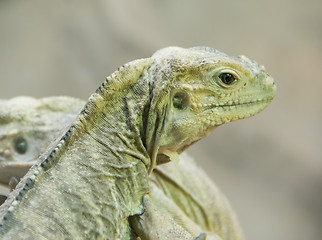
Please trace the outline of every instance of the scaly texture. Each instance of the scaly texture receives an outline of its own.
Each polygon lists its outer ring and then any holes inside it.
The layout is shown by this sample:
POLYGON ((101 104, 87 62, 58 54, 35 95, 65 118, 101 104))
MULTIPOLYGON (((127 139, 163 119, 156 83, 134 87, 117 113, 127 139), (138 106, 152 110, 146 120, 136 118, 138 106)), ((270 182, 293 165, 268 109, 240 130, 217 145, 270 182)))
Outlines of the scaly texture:
POLYGON ((126 65, 116 72, 94 93, 81 113, 68 131, 56 144, 53 149, 43 156, 18 185, 16 189, 1 208, 2 218, 0 233, 3 239, 9 239, 13 236, 24 238, 90 238, 118 239, 127 238, 129 232, 127 218, 142 212, 142 199, 149 190, 147 175, 156 167, 158 155, 158 163, 176 159, 176 155, 209 133, 223 123, 251 116, 265 108, 275 95, 275 87, 273 81, 262 67, 244 57, 233 58, 209 48, 182 49, 178 48, 167 48, 159 51, 150 58, 134 61, 126 65))
POLYGON ((194 160, 184 152, 180 156, 180 163, 172 162, 168 164, 161 165, 156 168, 150 176, 150 182, 151 196, 152 200, 162 214, 163 215, 169 215, 180 225, 194 236, 201 232, 207 232, 207 240, 211 233, 216 234, 225 240, 240 240, 244 238, 236 216, 227 199, 223 193, 218 188, 208 177, 204 171, 198 167, 194 160))
MULTIPOLYGON (((168 228, 167 224, 161 223, 161 217, 169 216, 176 224, 181 226, 188 232, 195 236, 202 232, 210 232, 218 234, 224 239, 241 239, 241 232, 233 211, 224 196, 200 168, 194 163, 193 159, 186 154, 180 154, 180 163, 172 163, 161 165, 154 169, 150 176, 150 192, 152 200, 160 213, 155 216, 158 223, 152 226, 153 229, 164 228, 168 228)), ((0 124, 0 152, 10 151, 10 154, 2 155, 0 169, 0 176, 8 176, 2 180, 4 184, 9 185, 9 179, 13 177, 16 179, 22 178, 51 141, 58 136, 60 131, 71 124, 72 119, 76 119, 76 113, 80 112, 85 102, 80 100, 69 97, 49 97, 41 99, 36 99, 29 97, 17 97, 12 99, 0 101, 0 119, 7 119, 0 124)))

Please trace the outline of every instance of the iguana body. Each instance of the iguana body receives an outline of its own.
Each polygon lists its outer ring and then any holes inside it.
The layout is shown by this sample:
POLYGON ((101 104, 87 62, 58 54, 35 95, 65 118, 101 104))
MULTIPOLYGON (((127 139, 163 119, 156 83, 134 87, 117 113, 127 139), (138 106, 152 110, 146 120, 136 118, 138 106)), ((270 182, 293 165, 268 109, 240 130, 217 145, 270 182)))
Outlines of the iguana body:
MULTIPOLYGON (((157 207, 163 215, 168 215, 172 218, 187 231, 194 235, 204 231, 215 233, 225 239, 241 239, 241 231, 233 212, 226 199, 223 195, 201 169, 194 163, 193 159, 186 154, 181 154, 179 163, 172 163, 161 165, 154 169, 150 176, 150 194, 157 207)), ((76 114, 80 112, 82 107, 85 103, 84 101, 69 97, 49 97, 41 99, 36 99, 29 97, 18 97, 8 100, 1 100, 0 104, 2 124, 0 124, 0 133, 1 138, 0 145, 1 152, 10 151, 10 155, 2 156, 0 167, 0 176, 6 176, 6 178, 1 178, 2 183, 8 186, 9 181, 12 176, 18 179, 22 178, 28 170, 35 162, 39 155, 46 150, 46 146, 55 138, 60 135, 61 131, 70 125, 72 120, 76 118, 76 114), (17 139, 25 139, 25 152, 18 152, 17 139)), ((161 225, 158 223, 154 228, 155 230, 161 225)))
POLYGON ((157 52, 153 57, 132 62, 113 74, 92 96, 82 112, 68 131, 56 144, 27 174, 6 203, 2 207, 3 220, 0 229, 1 236, 5 239, 20 233, 21 237, 72 238, 97 238, 118 239, 127 238, 129 231, 127 217, 142 213, 142 199, 149 191, 147 175, 155 168, 157 159, 162 163, 177 157, 176 155, 223 123, 251 116, 265 108, 275 95, 275 87, 273 81, 261 67, 245 58, 232 58, 211 49, 199 48, 188 50, 177 48, 169 48, 157 52))

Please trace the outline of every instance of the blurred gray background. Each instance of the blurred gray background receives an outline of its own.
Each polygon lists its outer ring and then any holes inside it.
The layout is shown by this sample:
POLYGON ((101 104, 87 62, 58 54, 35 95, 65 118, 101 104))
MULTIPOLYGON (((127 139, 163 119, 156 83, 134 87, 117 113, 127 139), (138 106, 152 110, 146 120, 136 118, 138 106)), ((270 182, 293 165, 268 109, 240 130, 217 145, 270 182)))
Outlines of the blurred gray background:
POLYGON ((189 150, 211 177, 227 195, 236 210, 248 240, 297 239, 320 240, 322 235, 322 156, 321 152, 322 140, 322 0, 265 0, 226 1, 210 0, 149 0, 113 0, 17 1, 2 0, 0 6, 0 98, 9 98, 19 95, 25 95, 37 97, 64 95, 87 99, 106 77, 122 64, 135 59, 149 56, 158 49, 170 45, 189 47, 201 45, 211 46, 230 55, 244 54, 264 65, 277 82, 278 94, 272 104, 258 116, 219 127, 211 136, 198 143, 189 150))

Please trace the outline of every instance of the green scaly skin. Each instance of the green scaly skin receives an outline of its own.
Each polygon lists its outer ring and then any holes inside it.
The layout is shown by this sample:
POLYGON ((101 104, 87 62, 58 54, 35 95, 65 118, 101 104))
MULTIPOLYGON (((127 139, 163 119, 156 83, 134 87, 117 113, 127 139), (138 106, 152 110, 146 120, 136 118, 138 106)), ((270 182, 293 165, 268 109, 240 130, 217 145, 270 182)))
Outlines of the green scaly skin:
MULTIPOLYGON (((192 235, 196 236, 201 232, 208 232, 207 237, 212 233, 220 235, 224 239, 241 239, 242 234, 237 220, 234 213, 225 197, 199 167, 194 163, 193 159, 186 154, 181 154, 179 163, 171 163, 158 166, 150 175, 150 195, 160 213, 156 215, 158 223, 151 227, 157 229, 167 224, 160 224, 160 215, 168 216, 192 235)), ((66 128, 81 110, 85 102, 81 100, 69 97, 48 97, 40 99, 36 99, 29 97, 18 97, 8 100, 0 100, 0 181, 8 187, 11 178, 19 179, 23 177, 34 163, 40 154, 45 151, 50 142, 59 135, 62 130, 66 128)), ((4 199, 6 194, 2 192, 4 199)))
POLYGON ((251 116, 265 108, 275 95, 275 87, 273 81, 262 67, 244 57, 232 58, 208 48, 181 49, 177 48, 167 48, 159 51, 150 58, 131 62, 113 74, 107 80, 92 96, 82 112, 69 130, 56 144, 51 151, 44 155, 19 184, 6 203, 1 207, 2 217, 0 232, 3 239, 7 239, 11 236, 40 238, 45 236, 49 239, 88 238, 120 239, 127 238, 129 231, 127 218, 142 212, 142 199, 148 192, 148 174, 156 167, 156 159, 162 163, 170 160, 223 123, 251 116), (229 74, 235 76, 235 81, 229 81, 220 74, 229 74), (226 84, 221 81, 225 79, 226 84))
MULTIPOLYGON (((160 212, 161 215, 167 215, 184 228, 188 232, 195 236, 202 232, 207 232, 207 239, 218 239, 231 240, 239 240, 243 239, 242 231, 236 216, 226 197, 208 177, 204 171, 198 167, 194 160, 185 153, 180 155, 180 163, 173 162, 166 164, 157 167, 150 176, 150 187, 151 191, 150 196, 156 207, 160 212)), ((157 223, 156 226, 161 227, 161 223, 157 223)), ((148 229, 143 229, 143 231, 148 232, 148 229)), ((153 225, 151 229, 157 229, 153 225)))

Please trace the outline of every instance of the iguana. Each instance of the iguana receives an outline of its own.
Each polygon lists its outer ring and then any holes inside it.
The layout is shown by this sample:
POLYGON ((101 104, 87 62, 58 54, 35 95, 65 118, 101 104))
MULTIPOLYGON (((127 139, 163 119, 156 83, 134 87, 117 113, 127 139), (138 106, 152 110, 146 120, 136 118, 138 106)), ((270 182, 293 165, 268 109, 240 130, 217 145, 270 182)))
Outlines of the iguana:
MULTIPOLYGON (((234 213, 227 200, 214 184, 208 178, 204 172, 195 164, 193 159, 186 154, 181 154, 179 163, 172 163, 161 165, 154 169, 150 176, 150 195, 157 207, 163 215, 167 215, 174 219, 176 223, 180 225, 193 235, 202 232, 206 232, 216 234, 226 240, 241 239, 242 234, 234 213)), ((7 154, 2 154, 0 160, 0 180, 3 184, 8 186, 11 178, 18 179, 24 176, 28 169, 33 165, 40 154, 45 151, 52 139, 58 136, 62 130, 69 126, 72 120, 76 118, 76 114, 80 111, 85 102, 81 100, 69 97, 50 97, 39 99, 28 97, 17 97, 9 100, 0 100, 0 153, 7 151, 7 154)), ((153 228, 156 229, 160 227, 160 218, 153 228)))
POLYGON ((233 58, 210 48, 198 48, 186 49, 172 47, 157 51, 151 58, 137 60, 126 64, 108 78, 91 97, 80 114, 68 130, 26 175, 6 202, 1 207, 1 218, 0 235, 3 239, 18 238, 73 238, 77 239, 86 238, 123 239, 129 237, 128 217, 141 214, 149 192, 148 175, 157 165, 178 158, 177 154, 182 152, 193 143, 211 133, 217 126, 230 121, 252 116, 265 108, 275 95, 275 84, 264 68, 244 57, 233 58))
POLYGON ((76 116, 81 110, 85 103, 84 101, 70 97, 49 97, 40 99, 36 99, 29 97, 17 97, 9 100, 0 100, 0 167, 1 171, 0 178, 0 184, 7 185, 12 177, 20 178, 24 176, 26 172, 35 162, 41 153, 45 151, 51 141, 52 141, 66 128, 75 120, 76 116))

